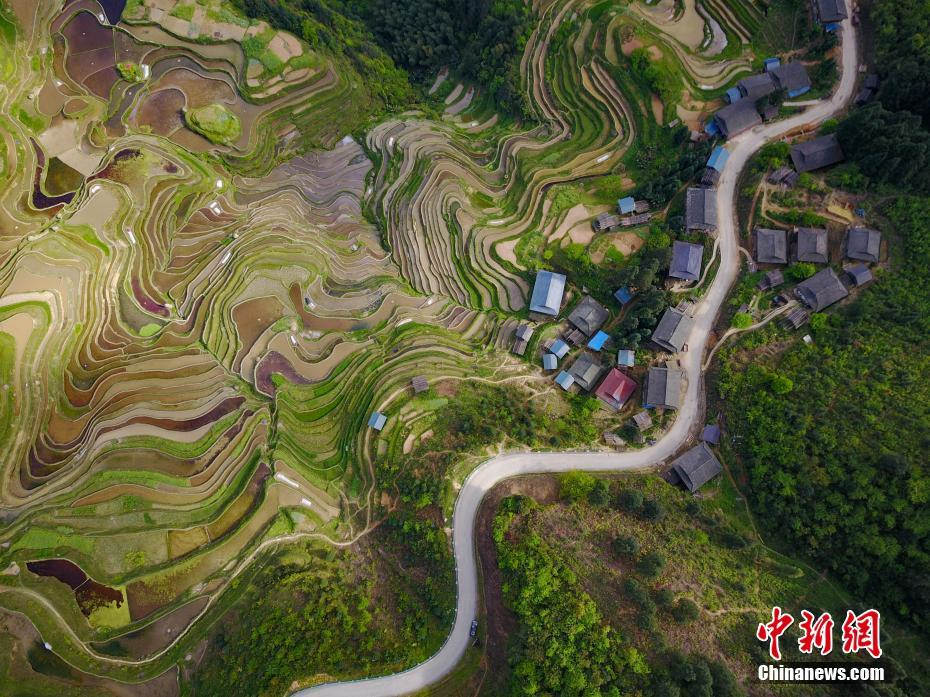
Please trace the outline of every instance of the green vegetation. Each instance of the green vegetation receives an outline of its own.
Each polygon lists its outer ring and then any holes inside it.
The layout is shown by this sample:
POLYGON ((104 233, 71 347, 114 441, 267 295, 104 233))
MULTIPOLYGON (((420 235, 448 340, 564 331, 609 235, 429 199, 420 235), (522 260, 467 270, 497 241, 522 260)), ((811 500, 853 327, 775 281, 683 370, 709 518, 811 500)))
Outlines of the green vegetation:
POLYGON ((196 8, 194 4, 184 3, 178 3, 172 10, 170 15, 186 21, 191 21, 193 17, 196 8))
POLYGON ((118 62, 116 66, 118 72, 122 78, 130 82, 139 83, 145 81, 145 78, 142 67, 137 63, 131 62, 118 62))
POLYGON ((209 105, 190 109, 185 108, 183 112, 186 124, 193 130, 202 135, 214 143, 221 144, 230 144, 237 140, 241 134, 241 125, 238 117, 223 104, 214 103, 209 105))
POLYGON ((930 561, 926 549, 930 535, 924 523, 930 515, 930 474, 926 470, 926 445, 930 440, 930 416, 925 409, 930 400, 930 314, 930 200, 902 196, 884 207, 888 228, 901 235, 901 251, 894 256, 896 268, 847 309, 813 325, 814 344, 797 344, 773 362, 725 363, 719 385, 747 472, 753 504, 774 536, 809 552, 817 562, 831 569, 854 591, 922 626, 928 620, 927 583, 930 561))

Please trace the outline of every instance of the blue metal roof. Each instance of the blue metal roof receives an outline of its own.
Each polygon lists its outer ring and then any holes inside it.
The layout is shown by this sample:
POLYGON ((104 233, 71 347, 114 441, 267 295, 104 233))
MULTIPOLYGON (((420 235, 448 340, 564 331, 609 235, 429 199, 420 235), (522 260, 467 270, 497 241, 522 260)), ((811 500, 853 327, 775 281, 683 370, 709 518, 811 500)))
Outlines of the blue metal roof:
POLYGON ((380 412, 376 411, 371 414, 371 415, 368 421, 368 426, 375 429, 379 431, 382 430, 386 422, 387 417, 380 412))
POLYGON ((560 309, 566 281, 565 275, 543 270, 537 273, 529 307, 530 311, 551 315, 558 315, 560 309))
POLYGON ((768 58, 763 61, 764 71, 769 72, 780 66, 780 60, 776 57, 771 57, 773 58, 768 58))
POLYGON ((547 353, 543 355, 542 362, 545 370, 552 370, 556 369, 558 361, 557 357, 551 353, 547 353))
POLYGON ((714 149, 707 163, 707 167, 711 168, 719 172, 722 171, 725 164, 729 156, 729 151, 722 147, 717 145, 714 149))
POLYGON ((574 383, 574 377, 565 371, 561 371, 555 379, 556 383, 565 390, 568 390, 574 383))
POLYGON ((618 365, 628 367, 632 367, 635 362, 635 354, 633 350, 626 350, 622 349, 618 351, 617 360, 618 365))
POLYGON ((558 358, 562 358, 567 354, 569 350, 569 346, 562 339, 557 339, 552 345, 549 350, 553 354, 558 358))
POLYGON ((704 129, 705 133, 712 136, 715 135, 719 135, 720 133, 719 127, 714 119, 712 118, 706 122, 704 129))
POLYGON ((609 337, 608 334, 603 331, 598 331, 589 341, 587 345, 590 349, 597 351, 601 350, 609 337))
POLYGON ((625 304, 629 302, 632 298, 632 293, 628 287, 622 287, 616 291, 613 295, 621 304, 625 304))
POLYGON ((730 103, 734 103, 742 99, 742 95, 740 91, 736 86, 727 90, 726 94, 727 98, 730 103))
POLYGON ((797 89, 789 91, 786 95, 790 98, 794 98, 802 95, 810 91, 811 87, 809 85, 804 87, 797 89))
POLYGON ((834 32, 839 28, 840 24, 835 22, 831 22, 824 25, 824 29, 829 32, 834 32))
POLYGON ((619 199, 617 205, 618 211, 623 214, 632 213, 635 209, 635 201, 633 197, 630 196, 619 199))

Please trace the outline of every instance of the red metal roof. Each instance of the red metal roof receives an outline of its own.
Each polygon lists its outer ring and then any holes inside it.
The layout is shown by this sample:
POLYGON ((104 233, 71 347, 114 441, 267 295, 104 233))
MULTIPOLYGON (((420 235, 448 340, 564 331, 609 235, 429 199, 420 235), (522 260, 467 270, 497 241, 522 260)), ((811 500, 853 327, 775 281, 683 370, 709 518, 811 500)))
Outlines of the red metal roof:
POLYGON ((633 393, 637 387, 637 383, 623 372, 616 368, 612 368, 596 390, 596 396, 616 408, 622 405, 633 393))

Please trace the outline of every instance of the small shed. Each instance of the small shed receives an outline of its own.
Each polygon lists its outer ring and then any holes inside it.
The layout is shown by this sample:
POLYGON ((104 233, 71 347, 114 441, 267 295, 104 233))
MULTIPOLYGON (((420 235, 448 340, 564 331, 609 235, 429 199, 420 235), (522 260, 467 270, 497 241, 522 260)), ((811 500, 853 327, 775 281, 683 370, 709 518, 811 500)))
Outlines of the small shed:
POLYGON ((628 349, 622 349, 618 351, 617 358, 617 365, 624 367, 633 367, 635 363, 635 351, 628 349))
POLYGON ((614 292, 614 297, 623 305, 627 304, 632 299, 633 295, 629 287, 623 287, 614 292))
POLYGON ((419 394, 424 392, 428 390, 429 386, 428 380, 423 376, 417 376, 412 379, 411 383, 415 394, 419 394))
POLYGON ((559 359, 563 358, 569 351, 569 347, 567 343, 561 339, 556 339, 552 344, 548 350, 553 354, 559 359))
POLYGON ((851 285, 855 287, 860 287, 872 281, 873 277, 872 273, 866 265, 859 263, 851 266, 845 269, 847 276, 851 285))
POLYGON ((378 411, 374 411, 371 415, 368 421, 368 426, 380 432, 385 426, 387 418, 384 414, 378 411))
POLYGON ((618 200, 617 207, 618 212, 625 215, 633 213, 636 207, 635 200, 633 197, 629 196, 618 200))
POLYGON ((542 360, 543 368, 547 371, 551 371, 556 369, 558 364, 558 358, 553 354, 548 352, 543 355, 542 360))
POLYGON ((705 166, 718 172, 722 171, 729 156, 729 151, 725 148, 721 146, 716 146, 712 152, 705 166))
POLYGON ((609 335, 603 331, 599 331, 588 341, 587 347, 592 350, 599 351, 601 350, 608 339, 609 335))
POLYGON ((718 424, 709 424, 704 427, 701 436, 701 440, 714 445, 718 445, 721 437, 721 430, 718 424))
POLYGON ((564 390, 568 391, 574 383, 574 377, 570 374, 564 370, 559 373, 555 379, 556 384, 557 384, 564 390))
POLYGON ((770 72, 780 66, 780 59, 776 57, 771 57, 763 60, 763 68, 765 72, 770 72))
POLYGON ((633 420, 640 432, 643 432, 649 429, 652 425, 652 418, 648 411, 643 410, 633 416, 633 420))

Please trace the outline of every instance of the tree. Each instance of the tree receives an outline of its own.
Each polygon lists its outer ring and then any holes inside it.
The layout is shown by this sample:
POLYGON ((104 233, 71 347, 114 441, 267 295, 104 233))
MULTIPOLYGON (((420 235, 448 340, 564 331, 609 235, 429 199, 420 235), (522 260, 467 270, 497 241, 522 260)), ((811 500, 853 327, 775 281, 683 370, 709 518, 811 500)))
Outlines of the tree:
POLYGON ((610 497, 609 488, 607 482, 602 479, 596 479, 594 485, 588 494, 588 500, 592 505, 600 507, 605 506, 609 503, 610 497))
POLYGON ((653 551, 646 554, 637 562, 637 569, 640 573, 648 578, 655 578, 661 571, 664 567, 666 563, 665 557, 661 553, 653 551))
POLYGON ((564 499, 574 503, 588 499, 597 482, 593 475, 583 472, 570 472, 559 476, 560 492, 560 496, 564 499))
POLYGON ((628 558, 634 557, 639 552, 639 543, 635 538, 627 536, 617 536, 613 542, 613 548, 615 553, 620 556, 628 558))
POLYGON ((646 520, 657 521, 662 519, 665 514, 665 510, 661 503, 658 500, 650 498, 645 500, 641 509, 641 514, 646 520))
POLYGON ((643 505, 644 497, 640 491, 635 489, 623 489, 617 496, 617 507, 622 510, 632 513, 639 512, 643 505))
POLYGON ((676 622, 680 624, 688 624, 696 620, 700 615, 700 610, 696 603, 687 598, 679 598, 672 610, 672 615, 676 622))

